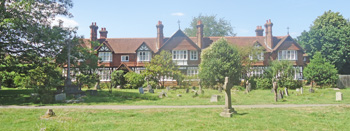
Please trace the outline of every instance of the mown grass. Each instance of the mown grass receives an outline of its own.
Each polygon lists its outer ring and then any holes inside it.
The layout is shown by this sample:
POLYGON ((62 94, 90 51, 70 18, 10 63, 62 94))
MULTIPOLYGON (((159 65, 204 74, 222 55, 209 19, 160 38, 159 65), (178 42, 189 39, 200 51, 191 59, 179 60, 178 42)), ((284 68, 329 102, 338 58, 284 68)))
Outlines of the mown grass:
POLYGON ((182 109, 154 109, 132 110, 114 110, 72 109, 53 109, 57 116, 46 119, 39 118, 47 111, 44 109, 0 109, 0 130, 39 130, 43 128, 47 130, 104 130, 102 131, 111 130, 172 130, 348 130, 350 121, 350 106, 340 106, 336 107, 316 107, 294 108, 259 108, 254 109, 246 108, 236 108, 237 114, 230 118, 225 118, 218 116, 222 109, 220 108, 182 109))
MULTIPOLYGON (((154 94, 149 93, 141 94, 138 93, 138 90, 134 89, 124 89, 120 90, 113 90, 112 94, 105 90, 99 91, 97 96, 92 96, 88 95, 83 97, 85 101, 82 103, 67 104, 65 103, 45 104, 48 105, 224 105, 224 98, 220 99, 219 102, 215 103, 210 102, 210 97, 215 94, 219 95, 224 96, 224 92, 221 93, 216 90, 204 89, 205 92, 204 95, 194 96, 194 92, 186 93, 184 89, 172 90, 167 93, 169 97, 162 98, 158 98, 159 93, 167 90, 163 89, 155 90, 154 94), (177 97, 177 94, 181 94, 183 97, 177 97)), ((269 90, 254 90, 247 94, 243 91, 232 90, 232 105, 242 105, 265 104, 350 104, 350 89, 343 89, 339 91, 336 91, 332 89, 316 89, 315 93, 309 93, 306 87, 303 94, 294 90, 289 90, 290 97, 288 96, 278 102, 274 102, 274 97, 273 93, 269 90), (344 97, 343 96, 343 101, 335 101, 335 92, 342 92, 344 97)), ((0 91, 0 105, 40 105, 38 104, 34 104, 30 99, 30 93, 34 91, 28 89, 4 89, 0 91)))

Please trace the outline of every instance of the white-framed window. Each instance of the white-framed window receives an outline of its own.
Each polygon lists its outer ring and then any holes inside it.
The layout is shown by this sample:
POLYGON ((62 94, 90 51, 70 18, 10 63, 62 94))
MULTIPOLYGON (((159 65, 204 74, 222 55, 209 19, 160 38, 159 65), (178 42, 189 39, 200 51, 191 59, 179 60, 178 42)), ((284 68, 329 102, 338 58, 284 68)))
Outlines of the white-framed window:
POLYGON ((191 50, 190 53, 190 60, 198 60, 198 52, 195 50, 191 50))
POLYGON ((99 52, 98 55, 99 58, 101 58, 101 61, 104 62, 111 62, 112 60, 112 53, 110 52, 99 52))
POLYGON ((264 73, 264 72, 267 67, 262 67, 264 66, 260 67, 252 67, 250 68, 250 72, 247 73, 247 76, 254 76, 261 77, 264 73))
POLYGON ((151 55, 150 51, 139 51, 137 55, 137 61, 143 62, 144 61, 150 61, 151 57, 151 55))
POLYGON ((173 50, 173 60, 187 60, 187 51, 185 50, 173 50))
POLYGON ((110 81, 111 79, 111 75, 112 69, 106 68, 100 68, 97 72, 97 73, 100 77, 100 80, 103 81, 110 81))
POLYGON ((129 60, 129 55, 122 55, 121 57, 121 61, 124 62, 128 62, 129 60))
POLYGON ((256 59, 260 61, 264 60, 264 52, 260 52, 262 53, 256 53, 256 55, 249 55, 250 60, 256 59))
POLYGON ((297 57, 297 50, 280 50, 282 51, 278 51, 278 60, 295 60, 299 59, 297 57))
POLYGON ((198 67, 188 67, 187 70, 187 75, 190 76, 198 75, 198 67))

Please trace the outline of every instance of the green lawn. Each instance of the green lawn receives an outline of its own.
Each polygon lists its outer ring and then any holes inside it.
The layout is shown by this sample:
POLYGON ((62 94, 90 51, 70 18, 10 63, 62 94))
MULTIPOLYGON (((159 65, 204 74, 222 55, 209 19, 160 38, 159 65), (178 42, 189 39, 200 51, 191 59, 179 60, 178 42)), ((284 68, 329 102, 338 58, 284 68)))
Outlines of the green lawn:
MULTIPOLYGON (((203 94, 205 95, 193 96, 194 93, 185 93, 185 89, 172 90, 167 93, 168 97, 161 99, 157 97, 162 90, 167 91, 164 89, 159 89, 154 91, 157 93, 151 94, 152 93, 140 94, 139 95, 138 90, 134 89, 124 89, 120 90, 113 90, 113 93, 111 94, 106 90, 99 91, 99 95, 95 96, 88 96, 84 97, 85 102, 81 103, 71 104, 60 103, 52 104, 47 105, 223 105, 224 101, 223 97, 218 103, 211 103, 210 100, 211 95, 215 94, 219 95, 224 96, 224 93, 220 93, 216 90, 204 89, 205 93, 203 94), (181 94, 183 97, 177 97, 177 94, 181 94)), ((315 93, 310 93, 306 90, 308 89, 304 89, 304 94, 297 93, 295 90, 289 90, 290 96, 286 97, 278 102, 274 102, 274 97, 273 93, 269 90, 254 90, 248 94, 244 93, 244 91, 232 91, 232 105, 270 104, 350 104, 350 89, 343 89, 339 91, 343 93, 343 101, 335 101, 335 92, 339 92, 332 89, 316 89, 315 93)), ((33 90, 21 89, 4 89, 0 91, 0 105, 39 105, 37 104, 33 104, 30 100, 30 94, 33 90)))
POLYGON ((0 130, 4 131, 13 130, 39 130, 46 127, 46 130, 104 130, 142 130, 146 131, 151 130, 233 130, 348 130, 350 121, 350 106, 341 106, 337 107, 318 107, 296 108, 259 108, 254 109, 244 108, 236 108, 237 114, 230 118, 225 118, 218 116, 222 109, 220 108, 189 109, 155 109, 133 110, 118 110, 66 109, 54 109, 56 116, 49 119, 43 119, 39 118, 47 111, 44 109, 0 109, 0 130))

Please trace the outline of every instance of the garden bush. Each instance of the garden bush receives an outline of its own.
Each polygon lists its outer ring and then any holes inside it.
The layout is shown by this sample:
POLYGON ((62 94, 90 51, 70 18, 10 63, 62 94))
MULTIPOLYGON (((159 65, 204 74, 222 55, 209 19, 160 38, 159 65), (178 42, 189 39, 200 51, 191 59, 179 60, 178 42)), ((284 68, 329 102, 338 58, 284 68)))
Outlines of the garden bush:
POLYGON ((272 80, 268 78, 258 78, 254 79, 256 80, 256 88, 259 89, 271 89, 272 87, 272 80))

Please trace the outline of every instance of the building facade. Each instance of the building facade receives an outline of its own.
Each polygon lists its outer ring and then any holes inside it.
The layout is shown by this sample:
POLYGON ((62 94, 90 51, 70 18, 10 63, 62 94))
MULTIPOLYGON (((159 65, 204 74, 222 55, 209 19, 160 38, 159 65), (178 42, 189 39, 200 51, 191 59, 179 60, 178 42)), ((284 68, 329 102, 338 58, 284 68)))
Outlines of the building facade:
MULTIPOLYGON (((97 38, 98 27, 95 22, 90 26, 91 32, 89 39, 84 39, 84 46, 95 49, 99 58, 101 59, 101 64, 105 67, 98 70, 101 77, 101 81, 110 81, 110 76, 111 72, 121 67, 125 67, 138 73, 145 69, 145 63, 150 62, 153 56, 160 53, 163 50, 171 52, 173 61, 180 67, 178 68, 187 75, 194 75, 198 74, 198 66, 202 60, 200 58, 202 50, 207 48, 214 42, 223 37, 203 37, 203 28, 205 28, 199 20, 197 26, 197 37, 188 37, 183 31, 179 29, 171 37, 164 37, 163 32, 164 26, 160 20, 156 26, 157 32, 157 36, 153 38, 107 38, 108 31, 103 27, 99 32, 101 37, 97 38), (102 45, 97 47, 92 47, 90 41, 98 41, 102 45)), ((256 31, 256 36, 244 37, 228 36, 224 37, 229 43, 239 47, 252 46, 262 47, 265 51, 256 55, 259 61, 253 64, 251 75, 262 75, 265 67, 267 67, 270 61, 279 60, 288 60, 292 62, 295 69, 295 79, 302 79, 302 75, 303 69, 306 64, 307 57, 299 44, 294 41, 292 37, 288 35, 284 36, 272 36, 272 28, 273 24, 270 19, 264 24, 265 30, 265 36, 263 26, 257 26, 256 31)))

